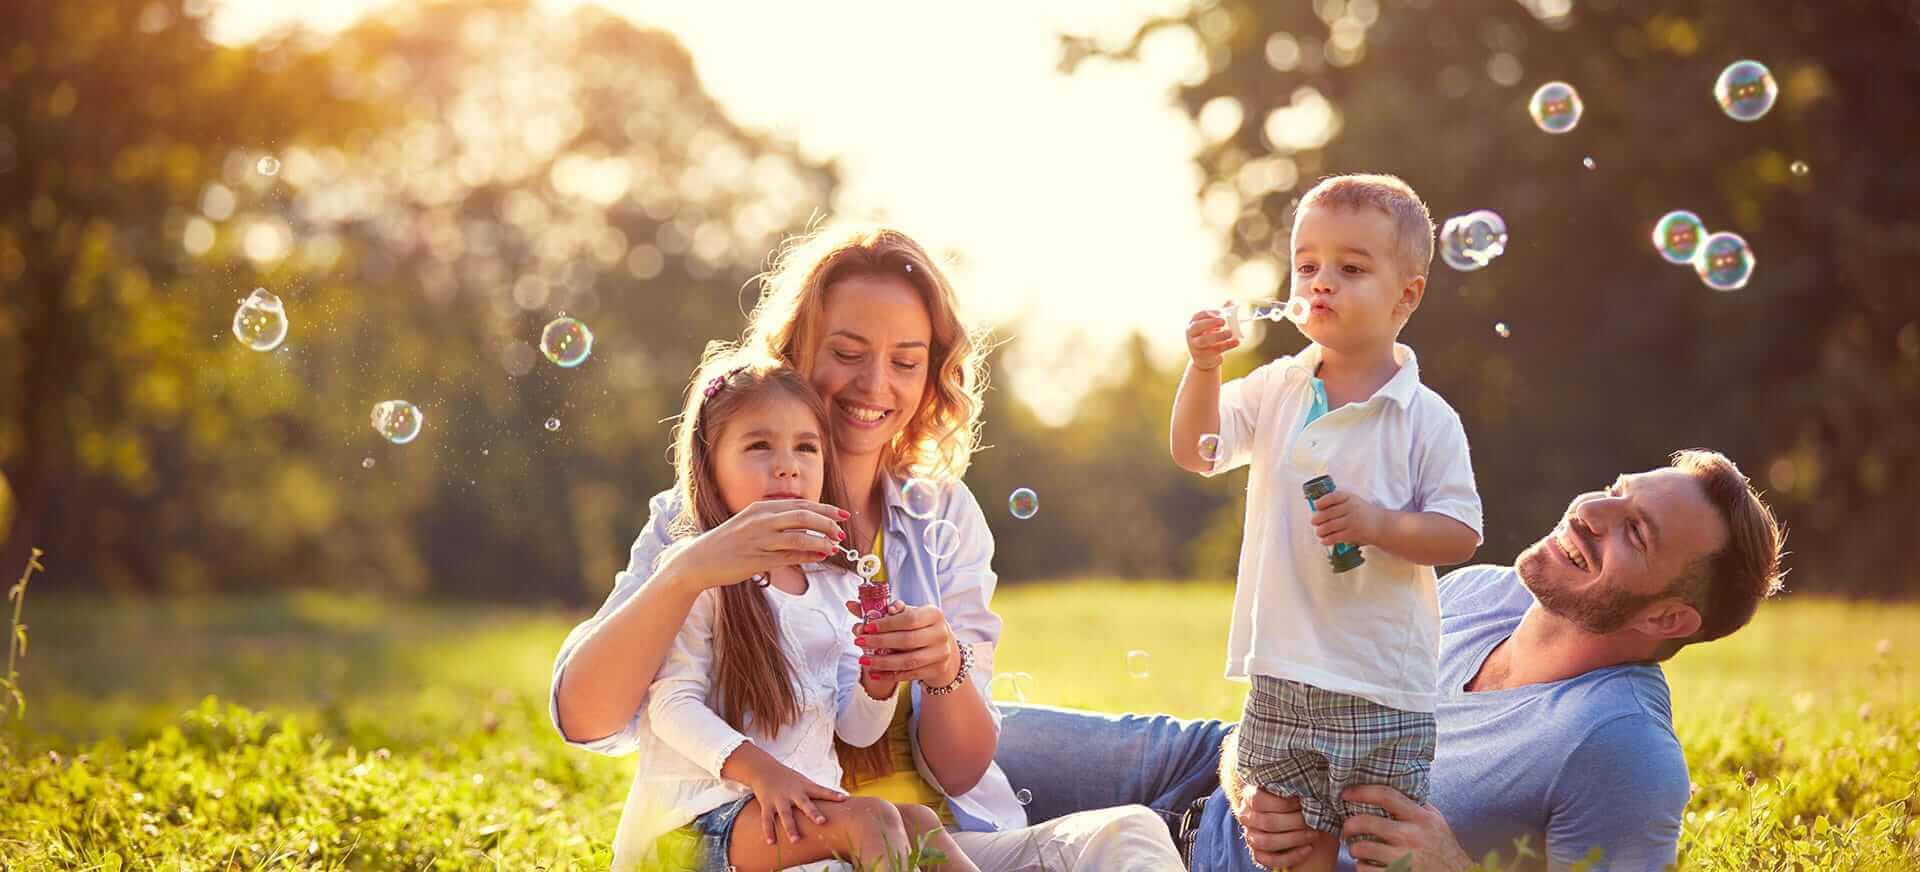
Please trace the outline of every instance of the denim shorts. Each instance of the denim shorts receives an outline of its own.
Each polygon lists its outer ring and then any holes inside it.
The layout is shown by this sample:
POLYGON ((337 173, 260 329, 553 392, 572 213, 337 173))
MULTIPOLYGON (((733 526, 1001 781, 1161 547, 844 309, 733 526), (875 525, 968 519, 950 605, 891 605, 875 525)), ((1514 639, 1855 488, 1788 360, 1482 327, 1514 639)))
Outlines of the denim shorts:
POLYGON ((693 868, 697 872, 733 872, 728 860, 731 835, 739 814, 752 799, 748 796, 726 803, 698 816, 687 826, 698 836, 698 847, 695 854, 696 862, 693 868))

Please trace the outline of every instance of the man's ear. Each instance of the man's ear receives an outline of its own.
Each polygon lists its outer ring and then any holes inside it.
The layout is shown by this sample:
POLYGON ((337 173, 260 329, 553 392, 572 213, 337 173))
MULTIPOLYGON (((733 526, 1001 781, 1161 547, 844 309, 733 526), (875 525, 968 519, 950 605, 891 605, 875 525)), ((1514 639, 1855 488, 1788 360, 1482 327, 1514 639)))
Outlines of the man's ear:
POLYGON ((1648 606, 1634 622, 1635 628, 1648 637, 1663 641, 1689 638, 1697 634, 1702 624, 1702 618, 1694 607, 1677 598, 1666 598, 1648 606))
POLYGON ((1403 287, 1395 306, 1395 314, 1403 321, 1410 318, 1423 300, 1427 279, 1425 275, 1413 275, 1403 287))

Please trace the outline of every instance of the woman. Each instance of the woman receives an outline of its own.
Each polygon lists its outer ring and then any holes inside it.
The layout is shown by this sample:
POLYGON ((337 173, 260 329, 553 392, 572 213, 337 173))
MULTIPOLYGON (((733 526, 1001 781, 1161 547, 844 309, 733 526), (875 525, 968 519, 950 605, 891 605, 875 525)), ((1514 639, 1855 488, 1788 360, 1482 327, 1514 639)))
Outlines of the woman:
MULTIPOLYGON (((556 660, 551 708, 556 727, 569 743, 610 755, 630 751, 647 725, 643 699, 698 592, 772 569, 819 560, 824 536, 883 559, 885 575, 905 609, 869 625, 860 643, 870 650, 870 668, 911 684, 909 700, 871 760, 851 760, 847 770, 867 774, 846 786, 859 794, 931 806, 949 823, 963 851, 982 869, 1015 869, 1047 863, 1085 869, 1178 869, 1161 820, 1140 806, 1072 814, 1029 829, 1023 807, 994 761, 999 726, 983 685, 990 676, 1001 622, 988 606, 995 584, 992 537, 977 501, 960 481, 976 445, 985 379, 985 345, 959 316, 955 292, 931 257, 907 235, 885 227, 827 230, 788 248, 769 277, 742 344, 786 359, 808 378, 831 408, 834 440, 848 506, 837 507, 797 500, 761 502, 671 552, 668 526, 678 510, 666 492, 650 502, 651 516, 604 606, 569 635, 556 660), (951 523, 958 548, 938 561, 921 545, 929 525, 951 523), (902 486, 909 477, 932 481, 937 494, 930 512, 903 504, 902 486)), ((639 797, 631 797, 618 842, 629 837, 639 797)))

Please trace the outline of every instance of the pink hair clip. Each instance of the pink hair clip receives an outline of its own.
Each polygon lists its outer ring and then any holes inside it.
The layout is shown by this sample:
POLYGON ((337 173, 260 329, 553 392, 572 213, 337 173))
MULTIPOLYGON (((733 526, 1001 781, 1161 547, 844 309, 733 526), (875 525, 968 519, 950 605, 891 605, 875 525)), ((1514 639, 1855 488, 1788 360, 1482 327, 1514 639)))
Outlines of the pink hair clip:
POLYGON ((739 366, 722 375, 716 376, 708 382, 703 392, 706 399, 711 399, 723 390, 730 379, 745 370, 747 366, 739 366))

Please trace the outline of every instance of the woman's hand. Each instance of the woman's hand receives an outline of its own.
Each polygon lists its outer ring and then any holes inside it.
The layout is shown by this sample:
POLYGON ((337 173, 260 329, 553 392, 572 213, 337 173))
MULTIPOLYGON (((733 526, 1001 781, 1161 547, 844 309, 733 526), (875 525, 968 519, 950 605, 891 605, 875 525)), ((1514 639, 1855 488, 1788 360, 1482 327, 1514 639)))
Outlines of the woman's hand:
POLYGON ((666 555, 660 571, 689 582, 697 590, 732 584, 780 567, 824 560, 847 535, 839 522, 847 520, 848 513, 831 505, 807 500, 759 500, 718 526, 691 539, 666 555))
POLYGON ((815 800, 838 802, 846 800, 845 794, 818 784, 795 770, 777 763, 757 767, 743 782, 752 790, 758 805, 766 844, 775 844, 779 831, 784 831, 790 842, 799 842, 802 837, 799 820, 803 816, 817 825, 825 825, 827 820, 814 804, 815 800))
MULTIPOLYGON (((909 606, 896 602, 889 605, 889 614, 876 621, 856 623, 854 642, 864 651, 861 660, 866 678, 877 683, 917 680, 930 687, 941 687, 952 683, 958 675, 961 659, 954 635, 941 610, 932 606, 909 606)), ((857 618, 861 614, 858 602, 848 601, 846 606, 857 618)))

